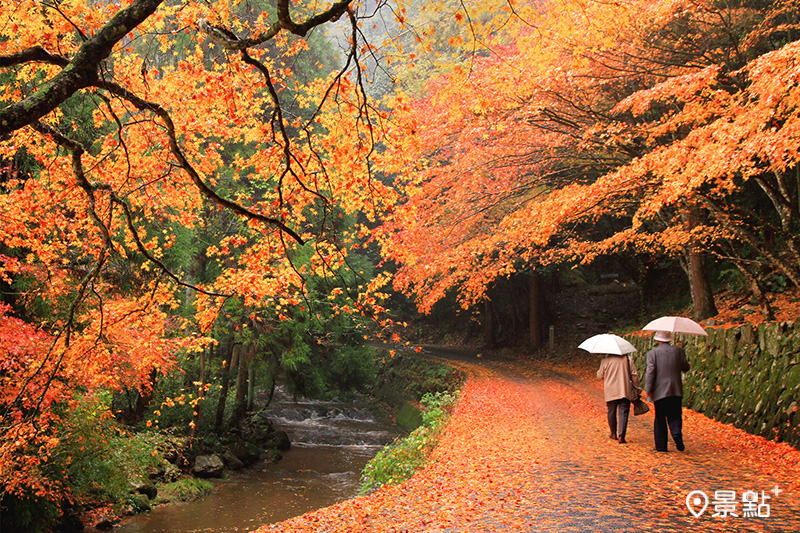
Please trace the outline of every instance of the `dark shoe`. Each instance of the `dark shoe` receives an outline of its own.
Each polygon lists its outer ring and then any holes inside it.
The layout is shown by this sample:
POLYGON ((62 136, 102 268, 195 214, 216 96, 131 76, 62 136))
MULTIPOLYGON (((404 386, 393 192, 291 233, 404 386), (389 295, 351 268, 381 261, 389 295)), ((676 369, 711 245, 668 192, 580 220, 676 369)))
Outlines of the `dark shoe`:
POLYGON ((612 433, 610 433, 609 436, 610 439, 617 440, 617 438, 616 434, 612 433))
POLYGON ((678 435, 673 436, 674 442, 675 440, 676 447, 678 451, 683 451, 685 450, 685 446, 683 441, 682 434, 678 434, 678 435))
POLYGON ((627 443, 627 442, 624 436, 620 437, 619 438, 619 442, 620 444, 624 444, 627 443))
POLYGON ((662 449, 654 448, 654 451, 659 452, 667 452, 668 450, 666 449, 662 449))

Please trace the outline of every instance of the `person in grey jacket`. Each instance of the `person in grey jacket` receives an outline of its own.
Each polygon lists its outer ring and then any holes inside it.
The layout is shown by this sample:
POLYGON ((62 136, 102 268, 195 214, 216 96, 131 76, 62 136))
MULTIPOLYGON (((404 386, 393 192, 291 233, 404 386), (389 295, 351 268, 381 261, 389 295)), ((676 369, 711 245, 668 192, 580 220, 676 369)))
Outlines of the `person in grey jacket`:
POLYGON ((655 411, 654 430, 655 450, 663 452, 667 451, 668 436, 667 429, 671 433, 677 449, 682 452, 685 448, 682 431, 682 399, 683 395, 682 372, 688 371, 690 367, 683 348, 670 344, 673 336, 670 332, 659 331, 653 336, 658 345, 649 351, 646 356, 647 363, 645 381, 646 394, 649 401, 654 403, 655 411))
POLYGON ((607 418, 610 431, 609 437, 622 444, 626 443, 626 432, 632 399, 638 398, 639 390, 639 378, 635 367, 626 355, 605 355, 601 361, 600 367, 597 373, 597 377, 604 380, 604 395, 607 406, 607 418), (619 425, 616 419, 619 412, 619 425))

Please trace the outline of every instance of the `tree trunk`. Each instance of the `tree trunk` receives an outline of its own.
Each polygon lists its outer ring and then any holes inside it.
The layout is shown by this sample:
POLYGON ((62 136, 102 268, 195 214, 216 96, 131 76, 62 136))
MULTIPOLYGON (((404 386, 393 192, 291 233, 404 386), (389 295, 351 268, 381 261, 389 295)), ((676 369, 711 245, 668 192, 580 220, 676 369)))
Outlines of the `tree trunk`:
POLYGON ((154 368, 150 373, 149 378, 149 383, 138 390, 127 391, 128 401, 128 406, 121 410, 115 412, 115 418, 124 425, 135 425, 141 421, 145 412, 153 399, 158 373, 154 368), (135 393, 136 397, 135 402, 131 402, 130 397, 135 393))
POLYGON ((240 345, 237 344, 231 347, 227 346, 224 347, 225 353, 221 374, 221 386, 219 399, 216 410, 215 417, 215 428, 218 432, 221 430, 224 420, 224 415, 230 383, 231 366, 234 350, 238 350, 240 345))
POLYGON ((693 316, 695 320, 701 320, 717 315, 718 311, 715 305, 713 294, 708 278, 704 255, 696 251, 690 251, 688 254, 688 270, 693 306, 693 316))
POLYGON ((246 404, 248 385, 248 369, 249 363, 252 358, 255 348, 253 344, 245 347, 240 351, 239 356, 236 387, 235 404, 231 419, 231 425, 237 427, 245 416, 247 404, 246 404))
POLYGON ((795 176, 796 184, 795 190, 797 191, 796 197, 795 199, 797 203, 797 207, 799 211, 800 209, 800 166, 799 164, 796 168, 795 176))
POLYGON ((255 371, 254 366, 252 358, 248 364, 248 379, 247 402, 247 411, 252 411, 254 407, 254 395, 255 371))
POLYGON ((200 371, 197 401, 191 426, 190 439, 194 440, 199 429, 202 414, 205 392, 205 375, 206 353, 205 349, 199 353, 199 361, 200 371))
POLYGON ((158 371, 154 369, 150 371, 149 380, 149 387, 144 390, 144 392, 140 391, 134 408, 133 418, 134 423, 138 423, 142 418, 144 414, 151 402, 154 396, 156 383, 158 375, 158 371))
POLYGON ((530 310, 529 317, 529 350, 532 352, 540 349, 543 345, 543 318, 544 314, 540 275, 535 269, 530 275, 529 286, 529 306, 530 310))
MULTIPOLYGON (((699 321, 718 314, 715 304, 712 290, 708 277, 706 265, 706 257, 697 243, 689 243, 685 252, 687 256, 686 271, 689 279, 691 296, 693 303, 693 318, 699 321)), ((690 231, 701 224, 704 217, 699 207, 691 205, 686 211, 685 220, 690 231)))
POLYGON ((489 293, 487 289, 487 296, 484 302, 484 344, 488 347, 495 346, 497 341, 496 334, 496 328, 494 306, 489 293))
POLYGON ((774 311, 766 295, 762 289, 756 277, 744 266, 738 262, 734 262, 735 265, 747 280, 756 299, 759 305, 761 313, 765 321, 771 321, 775 320, 774 311))
POLYGON ((267 366, 269 374, 271 381, 271 385, 269 393, 265 403, 265 407, 270 405, 273 399, 276 387, 279 369, 278 356, 272 351, 267 361, 267 366))

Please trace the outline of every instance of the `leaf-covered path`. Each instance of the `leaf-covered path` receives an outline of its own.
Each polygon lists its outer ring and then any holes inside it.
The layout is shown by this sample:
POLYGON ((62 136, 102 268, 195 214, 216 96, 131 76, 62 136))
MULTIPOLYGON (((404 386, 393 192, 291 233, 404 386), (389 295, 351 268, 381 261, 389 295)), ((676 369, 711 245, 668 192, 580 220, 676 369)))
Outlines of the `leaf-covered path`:
POLYGON ((474 358, 453 362, 469 374, 459 402, 428 467, 404 483, 278 524, 261 527, 257 532, 361 532, 562 531, 797 531, 800 527, 800 452, 789 446, 768 441, 715 422, 691 411, 684 410, 685 452, 653 452, 652 412, 630 420, 627 444, 621 445, 608 438, 601 384, 589 364, 474 358), (744 517, 742 497, 746 491, 756 491, 768 517, 744 517), (695 489, 707 493, 710 504, 697 519, 686 507, 686 496, 695 489), (724 508, 713 501, 717 491, 736 491, 735 516, 711 516, 724 508))

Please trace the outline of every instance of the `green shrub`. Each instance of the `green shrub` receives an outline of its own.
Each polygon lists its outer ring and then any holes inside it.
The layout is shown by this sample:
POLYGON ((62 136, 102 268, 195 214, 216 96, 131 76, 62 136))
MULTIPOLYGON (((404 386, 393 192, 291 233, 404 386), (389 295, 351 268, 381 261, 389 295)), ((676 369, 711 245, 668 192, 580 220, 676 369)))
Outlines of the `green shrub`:
POLYGON ((387 351, 373 381, 372 394, 388 404, 397 407, 407 400, 420 400, 424 394, 446 390, 453 390, 459 387, 464 379, 463 373, 441 363, 430 360, 418 353, 411 351, 399 351, 392 357, 387 351))
POLYGON ((420 401, 423 408, 422 412, 423 426, 428 427, 435 431, 439 430, 446 420, 449 410, 455 402, 457 398, 457 394, 449 391, 434 393, 425 393, 420 401))
POLYGON ((361 388, 367 383, 371 382, 375 378, 377 355, 373 347, 362 345, 342 345, 333 350, 330 367, 331 381, 337 390, 344 391, 361 388))
POLYGON ((0 531, 7 532, 24 531, 28 533, 45 533, 50 530, 50 525, 56 522, 61 513, 57 505, 51 501, 31 495, 23 495, 4 493, 0 500, 0 531))
POLYGON ((123 430, 115 420, 108 415, 111 398, 109 393, 82 397, 58 431, 59 445, 54 451, 50 467, 50 475, 64 480, 76 504, 85 508, 107 504, 118 506, 131 504, 131 482, 147 480, 149 470, 162 468, 165 462, 164 453, 172 447, 165 435, 150 431, 131 434, 123 430))
POLYGON ((422 425, 402 439, 398 439, 378 453, 365 467, 362 473, 361 493, 371 492, 387 484, 396 484, 406 480, 426 465, 428 458, 438 441, 439 434, 447 419, 449 411, 457 398, 457 394, 450 392, 426 393, 421 400, 422 408, 422 425))

